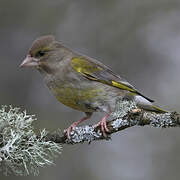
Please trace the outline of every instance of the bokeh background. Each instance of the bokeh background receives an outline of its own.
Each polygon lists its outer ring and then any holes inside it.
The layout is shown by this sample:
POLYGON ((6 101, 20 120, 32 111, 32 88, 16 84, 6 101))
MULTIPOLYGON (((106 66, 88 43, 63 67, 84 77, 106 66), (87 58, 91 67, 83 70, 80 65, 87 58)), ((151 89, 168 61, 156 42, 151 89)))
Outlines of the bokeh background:
MULTIPOLYGON (((41 35, 54 34, 57 40, 60 40, 70 47, 80 52, 100 60, 104 63, 112 67, 114 71, 121 75, 147 96, 151 97, 157 101, 159 105, 166 109, 180 111, 180 22, 180 0, 88 0, 55 0, 51 1, 47 0, 28 1, 22 0, 0 0, 0 96, 1 104, 10 104, 25 109, 31 114, 36 114, 38 120, 34 124, 34 128, 39 129, 46 128, 51 131, 61 128, 62 130, 69 126, 72 122, 81 118, 83 114, 67 107, 59 103, 44 84, 39 73, 32 69, 21 69, 18 67, 25 56, 33 40, 41 35)), ((42 180, 68 180, 72 179, 77 180, 81 179, 92 180, 107 180, 111 179, 116 180, 175 180, 180 179, 180 158, 179 154, 180 150, 180 133, 178 128, 168 129, 158 129, 147 127, 142 128, 138 127, 133 127, 113 135, 112 140, 108 142, 104 141, 92 143, 91 145, 85 144, 70 146, 65 146, 62 155, 56 159, 56 166, 48 167, 41 169, 39 176, 17 177, 12 176, 6 177, 0 175, 0 179, 7 180, 25 179, 42 180)), ((102 115, 97 113, 93 117, 88 123, 92 124, 99 120, 102 115)))

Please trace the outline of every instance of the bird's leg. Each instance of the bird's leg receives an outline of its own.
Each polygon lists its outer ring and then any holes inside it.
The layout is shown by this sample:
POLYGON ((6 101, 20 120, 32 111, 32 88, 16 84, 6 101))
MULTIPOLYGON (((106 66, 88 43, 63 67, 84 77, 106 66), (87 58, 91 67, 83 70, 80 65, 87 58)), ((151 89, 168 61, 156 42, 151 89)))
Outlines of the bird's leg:
POLYGON ((95 125, 95 127, 100 126, 101 126, 101 130, 103 134, 104 137, 107 137, 106 132, 109 132, 109 128, 108 130, 106 122, 107 119, 110 115, 110 113, 107 114, 102 118, 100 122, 95 125))
POLYGON ((86 117, 84 117, 81 119, 73 123, 65 130, 64 131, 65 134, 66 132, 68 139, 71 139, 70 134, 71 130, 75 128, 77 125, 86 120, 90 118, 92 114, 93 113, 86 113, 86 117))

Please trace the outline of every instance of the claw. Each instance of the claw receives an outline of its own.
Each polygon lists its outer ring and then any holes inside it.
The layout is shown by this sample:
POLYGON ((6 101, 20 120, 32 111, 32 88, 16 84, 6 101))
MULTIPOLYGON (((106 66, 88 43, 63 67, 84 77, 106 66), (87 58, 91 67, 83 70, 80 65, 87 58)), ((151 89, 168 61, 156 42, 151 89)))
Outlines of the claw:
POLYGON ((101 130, 104 137, 108 137, 107 136, 106 132, 110 132, 110 130, 108 129, 106 121, 107 119, 110 115, 110 113, 107 114, 102 118, 100 122, 95 125, 95 127, 100 126, 101 126, 101 130))
POLYGON ((67 134, 67 138, 70 139, 71 139, 70 132, 71 134, 71 130, 72 130, 77 126, 77 122, 74 122, 74 123, 70 125, 67 129, 64 130, 64 134, 67 134))
POLYGON ((64 130, 64 134, 67 134, 67 137, 70 141, 71 137, 71 134, 70 136, 71 130, 72 130, 79 124, 84 121, 90 118, 91 116, 91 114, 87 114, 87 116, 83 118, 76 122, 75 122, 68 127, 68 128, 64 130))

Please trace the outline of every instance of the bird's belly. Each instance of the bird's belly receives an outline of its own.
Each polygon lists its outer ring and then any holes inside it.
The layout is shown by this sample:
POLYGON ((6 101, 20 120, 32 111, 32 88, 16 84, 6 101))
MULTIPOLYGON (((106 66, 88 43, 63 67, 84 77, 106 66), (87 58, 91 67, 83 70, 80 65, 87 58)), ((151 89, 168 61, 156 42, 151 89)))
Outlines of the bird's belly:
POLYGON ((64 85, 62 86, 56 87, 52 87, 50 88, 51 90, 58 100, 59 101, 63 104, 77 110, 85 112, 93 112, 97 110, 97 108, 93 104, 101 99, 103 99, 106 97, 103 97, 102 89, 98 88, 99 87, 95 88, 88 87, 84 88, 80 88, 64 85))
POLYGON ((52 81, 46 82, 49 88, 59 101, 63 104, 77 110, 84 112, 89 112, 102 111, 106 112, 113 111, 115 107, 117 98, 124 96, 125 96, 126 92, 127 91, 119 90, 119 89, 102 83, 91 81, 84 81, 86 82, 80 81, 76 82, 71 80, 71 82, 69 83, 62 81, 58 80, 60 81, 52 81))

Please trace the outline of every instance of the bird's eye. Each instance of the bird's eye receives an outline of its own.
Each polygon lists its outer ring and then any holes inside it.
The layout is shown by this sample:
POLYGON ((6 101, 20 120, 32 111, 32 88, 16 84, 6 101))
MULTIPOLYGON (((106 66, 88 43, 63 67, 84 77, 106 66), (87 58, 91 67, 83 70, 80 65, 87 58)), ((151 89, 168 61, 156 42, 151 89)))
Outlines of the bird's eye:
POLYGON ((36 54, 36 57, 41 57, 45 55, 45 51, 40 51, 42 50, 38 51, 36 54))

